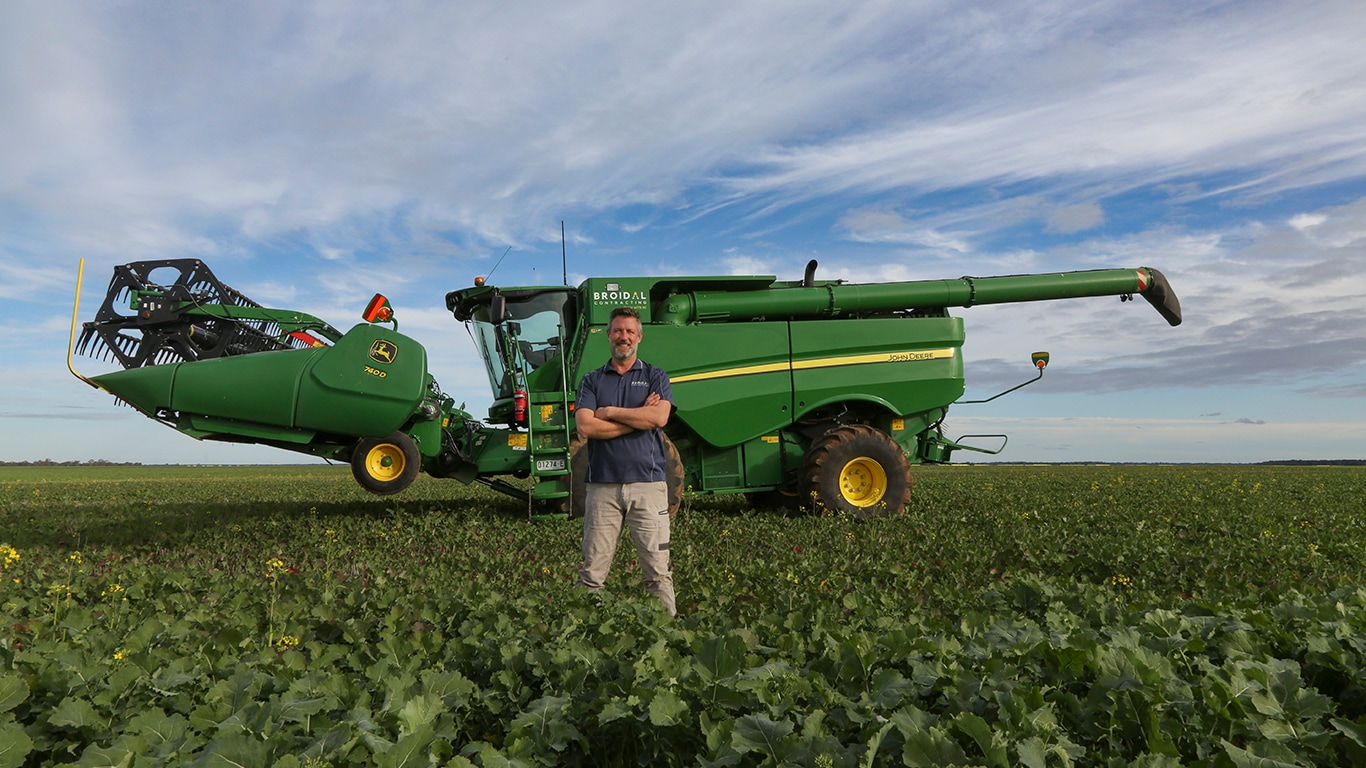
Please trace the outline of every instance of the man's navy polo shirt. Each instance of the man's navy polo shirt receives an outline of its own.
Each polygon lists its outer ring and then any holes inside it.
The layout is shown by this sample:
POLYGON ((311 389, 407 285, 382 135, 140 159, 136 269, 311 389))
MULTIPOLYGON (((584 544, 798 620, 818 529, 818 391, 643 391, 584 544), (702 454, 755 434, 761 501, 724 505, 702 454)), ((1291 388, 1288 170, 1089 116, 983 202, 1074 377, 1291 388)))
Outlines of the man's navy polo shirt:
MULTIPOLYGON (((659 482, 666 481, 662 430, 639 430, 608 440, 590 439, 587 446, 589 458, 586 481, 609 483, 659 482)), ((609 363, 586 374, 580 383, 575 406, 576 410, 596 410, 603 406, 634 408, 643 406, 650 393, 657 393, 662 400, 672 402, 670 382, 664 370, 637 359, 633 366, 624 374, 619 374, 609 363)))

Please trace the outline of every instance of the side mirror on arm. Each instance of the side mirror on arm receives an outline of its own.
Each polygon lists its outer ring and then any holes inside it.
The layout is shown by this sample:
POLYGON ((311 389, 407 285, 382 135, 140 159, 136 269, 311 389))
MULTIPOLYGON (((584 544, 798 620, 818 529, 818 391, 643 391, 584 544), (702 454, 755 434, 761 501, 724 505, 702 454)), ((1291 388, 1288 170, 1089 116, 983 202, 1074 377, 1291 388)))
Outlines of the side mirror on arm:
POLYGON ((502 323, 508 319, 508 315, 506 299, 501 293, 495 293, 491 298, 489 308, 489 319, 491 323, 497 325, 502 323))

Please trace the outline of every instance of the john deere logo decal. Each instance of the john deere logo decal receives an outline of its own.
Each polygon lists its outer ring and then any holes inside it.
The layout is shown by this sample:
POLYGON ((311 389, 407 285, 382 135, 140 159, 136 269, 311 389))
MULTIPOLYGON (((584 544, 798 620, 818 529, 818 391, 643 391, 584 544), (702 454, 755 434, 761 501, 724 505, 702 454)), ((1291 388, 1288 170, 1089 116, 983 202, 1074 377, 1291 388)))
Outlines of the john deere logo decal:
POLYGON ((398 350, 397 346, 391 342, 382 339, 374 341, 371 347, 369 353, 370 358, 378 363, 387 364, 391 364, 395 360, 398 350))

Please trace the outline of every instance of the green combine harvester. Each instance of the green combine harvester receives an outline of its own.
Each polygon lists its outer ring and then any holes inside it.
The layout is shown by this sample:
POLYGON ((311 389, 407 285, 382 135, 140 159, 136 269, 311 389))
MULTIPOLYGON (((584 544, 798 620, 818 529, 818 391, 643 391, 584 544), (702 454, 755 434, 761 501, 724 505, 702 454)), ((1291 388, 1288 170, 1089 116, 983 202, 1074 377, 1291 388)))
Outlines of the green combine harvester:
MULTIPOLYGON (((359 483, 377 495, 401 492, 421 473, 489 486, 526 502, 533 514, 573 514, 582 507, 583 465, 572 412, 580 376, 610 357, 605 327, 614 307, 634 307, 645 325, 644 357, 670 374, 676 408, 667 427, 671 512, 687 494, 748 493, 757 503, 861 517, 904 509, 911 489, 910 464, 948 462, 956 450, 1000 453, 1006 436, 992 434, 992 447, 973 446, 945 436, 942 425, 950 406, 964 400, 963 321, 948 314, 951 307, 1104 296, 1144 296, 1173 327, 1181 322, 1178 299, 1159 270, 1143 268, 870 284, 816 280, 812 261, 802 281, 779 281, 771 276, 631 277, 591 278, 579 286, 500 287, 483 283, 447 293, 446 306, 473 333, 494 395, 485 421, 457 408, 427 371, 427 350, 400 332, 388 301, 378 294, 361 314, 365 321, 343 332, 310 314, 262 307, 224 284, 198 259, 140 261, 117 267, 96 318, 73 333, 73 351, 113 360, 122 370, 82 379, 156 420, 197 439, 263 444, 350 464, 359 483)), ((1036 378, 1042 377, 1048 354, 1035 352, 1036 378)))

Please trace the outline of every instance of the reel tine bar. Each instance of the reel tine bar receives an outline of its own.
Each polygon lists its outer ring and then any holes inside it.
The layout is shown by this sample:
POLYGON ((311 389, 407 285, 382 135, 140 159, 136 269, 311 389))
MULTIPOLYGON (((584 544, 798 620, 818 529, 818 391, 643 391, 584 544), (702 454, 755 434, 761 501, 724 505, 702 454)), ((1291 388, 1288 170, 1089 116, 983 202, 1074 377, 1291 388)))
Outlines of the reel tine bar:
POLYGON ((197 259, 173 259, 136 262, 117 266, 95 320, 84 324, 77 346, 78 353, 114 362, 126 369, 159 364, 208 359, 256 352, 301 348, 306 345, 284 334, 275 321, 251 317, 232 317, 230 307, 263 308, 259 304, 217 279, 207 265, 197 259), (177 275, 169 285, 153 281, 154 273, 172 271, 177 275), (217 314, 197 311, 216 305, 217 314))

